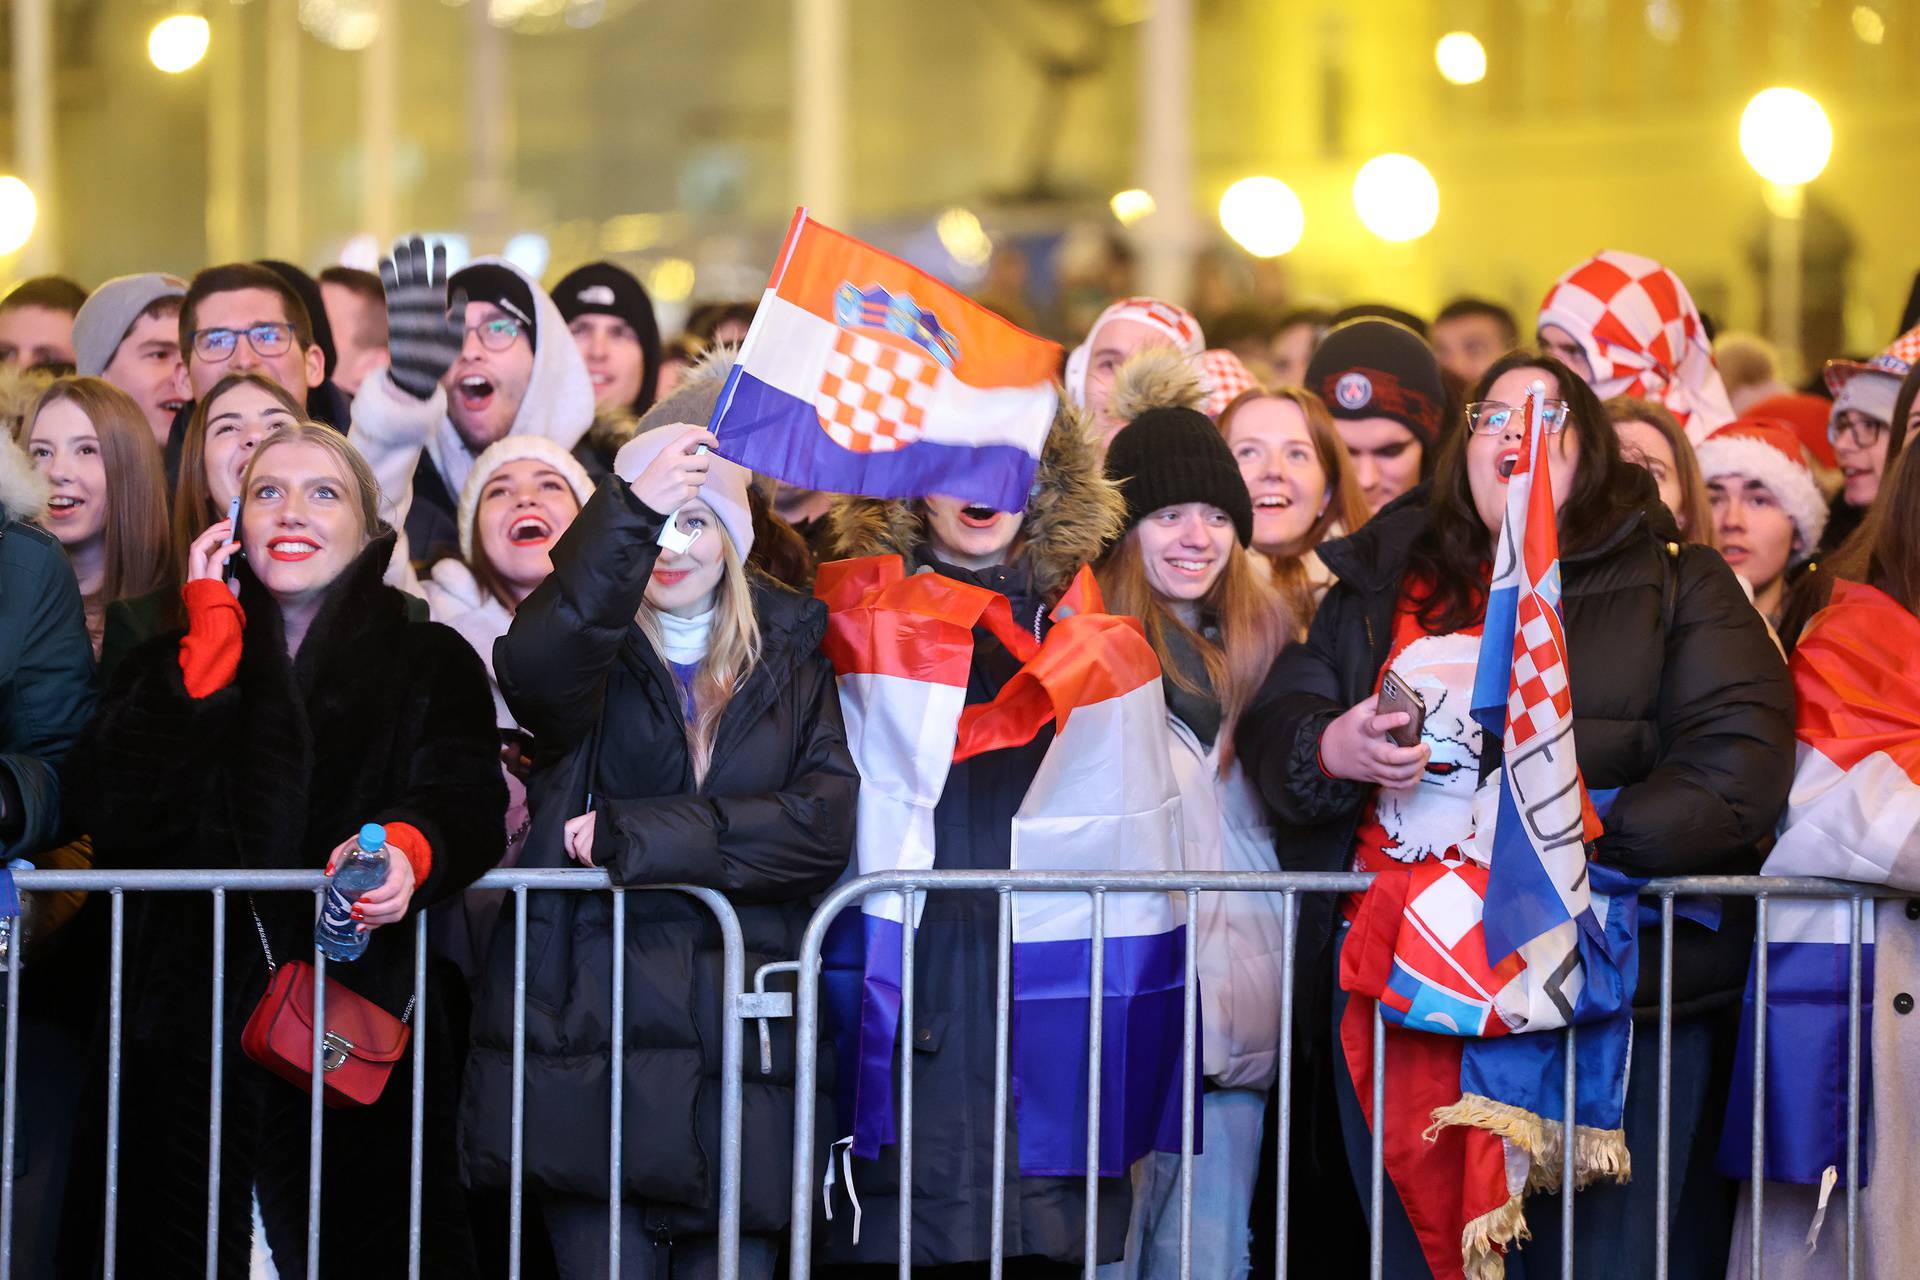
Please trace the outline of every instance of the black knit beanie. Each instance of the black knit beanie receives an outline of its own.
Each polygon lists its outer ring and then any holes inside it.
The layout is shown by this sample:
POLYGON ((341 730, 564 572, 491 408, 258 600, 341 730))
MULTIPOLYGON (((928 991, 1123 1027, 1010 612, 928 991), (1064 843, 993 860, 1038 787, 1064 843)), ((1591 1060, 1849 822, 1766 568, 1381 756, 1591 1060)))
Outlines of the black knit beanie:
POLYGON ((1156 509, 1189 502, 1204 502, 1224 510, 1233 520, 1236 536, 1242 546, 1251 545, 1253 516, 1251 496, 1229 449, 1213 422, 1194 408, 1162 406, 1141 414, 1112 438, 1105 462, 1106 475, 1120 486, 1126 502, 1126 522, 1129 530, 1156 509))
POLYGON ((481 262, 464 267, 451 276, 448 283, 449 297, 463 293, 469 302, 491 303, 517 320, 524 328, 531 348, 538 350, 537 312, 532 292, 525 279, 511 268, 494 262, 481 262))
POLYGON ((655 401, 661 357, 661 338, 651 299, 639 280, 621 267, 607 262, 596 262, 578 267, 555 284, 552 296, 563 318, 570 324, 581 314, 603 314, 622 320, 634 330, 642 350, 642 381, 632 409, 637 414, 644 413, 655 401))
POLYGON ((1412 329, 1390 320, 1365 317, 1330 328, 1311 357, 1304 385, 1318 395, 1335 420, 1387 418, 1405 425, 1427 449, 1436 446, 1447 399, 1437 359, 1431 347, 1412 329))

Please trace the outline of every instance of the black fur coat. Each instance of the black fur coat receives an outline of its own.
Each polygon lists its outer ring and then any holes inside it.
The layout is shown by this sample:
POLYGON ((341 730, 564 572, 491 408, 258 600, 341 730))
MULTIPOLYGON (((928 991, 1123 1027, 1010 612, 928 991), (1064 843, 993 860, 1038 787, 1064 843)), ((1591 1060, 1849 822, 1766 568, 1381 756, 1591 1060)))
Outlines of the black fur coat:
MULTIPOLYGON (((278 607, 243 568, 244 652, 234 681, 203 699, 186 694, 175 635, 155 639, 127 656, 75 755, 70 781, 101 868, 322 868, 333 849, 366 822, 411 822, 431 843, 432 869, 411 900, 414 912, 459 891, 500 859, 505 805, 489 689, 479 658, 456 633, 438 624, 409 622, 403 596, 380 582, 394 536, 379 537, 343 572, 290 662, 278 607)), ((206 1245, 212 913, 210 894, 126 894, 119 1231, 119 1274, 204 1275, 206 1245)), ((314 906, 309 894, 230 894, 226 905, 220 1275, 245 1276, 250 1244, 250 1196, 257 1190, 279 1274, 305 1275, 309 1096, 250 1062, 239 1050, 240 1032, 269 980, 250 896, 279 960, 311 958, 314 906)), ((405 1057, 374 1106, 327 1112, 322 1145, 322 1274, 406 1275, 412 1055, 405 1057)), ((471 1275, 472 1245, 451 1148, 459 1065, 444 1049, 442 1006, 431 983, 414 1034, 428 1039, 424 1213, 426 1275, 471 1275)), ((400 1016, 413 990, 413 916, 373 932, 367 953, 327 975, 400 1016)), ((77 1159, 81 1184, 69 1196, 66 1275, 97 1274, 102 1207, 97 1159, 77 1159)), ((98 1153, 98 1133, 79 1149, 98 1153)), ((104 1077, 89 1092, 103 1102, 104 1077)))

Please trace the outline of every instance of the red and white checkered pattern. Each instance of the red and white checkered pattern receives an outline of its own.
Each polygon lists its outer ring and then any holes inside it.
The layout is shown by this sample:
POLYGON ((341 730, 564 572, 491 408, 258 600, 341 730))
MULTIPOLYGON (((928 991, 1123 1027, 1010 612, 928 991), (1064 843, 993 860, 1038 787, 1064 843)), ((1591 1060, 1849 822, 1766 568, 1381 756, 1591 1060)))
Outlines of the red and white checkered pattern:
POLYGON ((934 362, 871 337, 843 330, 826 365, 814 403, 824 430, 835 443, 854 452, 892 452, 915 442, 922 435, 924 414, 937 382, 940 367, 934 362))
POLYGON ((1563 328, 1581 344, 1591 366, 1590 383, 1603 399, 1630 395, 1656 400, 1672 411, 1696 442, 1735 416, 1716 366, 1701 316, 1681 280, 1671 271, 1652 259, 1618 251, 1604 251, 1559 278, 1540 307, 1539 325, 1563 328))
POLYGON ((1229 404, 1242 394, 1258 385, 1252 374, 1232 351, 1224 349, 1208 349, 1203 353, 1201 366, 1206 395, 1201 408, 1208 417, 1217 420, 1229 404))
POLYGON ((1524 591, 1518 600, 1513 669, 1508 700, 1509 723, 1516 746, 1572 718, 1564 641, 1557 615, 1534 592, 1524 591))

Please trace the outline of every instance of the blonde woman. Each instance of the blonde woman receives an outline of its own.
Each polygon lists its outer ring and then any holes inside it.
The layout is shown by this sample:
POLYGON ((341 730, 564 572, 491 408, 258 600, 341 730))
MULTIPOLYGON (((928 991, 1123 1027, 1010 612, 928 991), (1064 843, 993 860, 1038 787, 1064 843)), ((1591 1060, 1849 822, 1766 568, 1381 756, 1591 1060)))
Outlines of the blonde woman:
MULTIPOLYGON (((749 967, 795 956, 813 897, 839 879, 851 850, 857 775, 844 739, 833 669, 819 651, 825 608, 746 567, 753 540, 746 471, 710 452, 714 437, 687 422, 706 421, 720 386, 709 381, 672 396, 648 415, 657 424, 621 449, 615 469, 552 549, 553 573, 522 602, 495 653, 495 672, 509 708, 534 739, 543 764, 530 783, 531 826, 521 866, 601 866, 617 884, 697 884, 731 897, 746 937, 749 967), (690 542, 664 549, 659 538, 670 519, 690 542)), ((607 1152, 603 1138, 611 1097, 609 1012, 615 963, 625 971, 622 1250, 624 1275, 716 1275, 718 1111, 722 1004, 720 931, 705 907, 675 893, 624 894, 625 955, 614 956, 608 898, 589 894, 536 894, 529 905, 526 1025, 526 1179, 541 1203, 561 1277, 608 1274, 607 1152)), ((479 1187, 508 1187, 513 1073, 512 945, 495 945, 476 1005, 475 1041, 463 1104, 468 1177, 479 1187)), ((744 1169, 741 1277, 770 1278, 789 1203, 783 1165, 762 1159, 744 1169)), ((748 1080, 745 1141, 750 1150, 778 1150, 791 1135, 793 1045, 776 1029, 775 1071, 748 1080)))

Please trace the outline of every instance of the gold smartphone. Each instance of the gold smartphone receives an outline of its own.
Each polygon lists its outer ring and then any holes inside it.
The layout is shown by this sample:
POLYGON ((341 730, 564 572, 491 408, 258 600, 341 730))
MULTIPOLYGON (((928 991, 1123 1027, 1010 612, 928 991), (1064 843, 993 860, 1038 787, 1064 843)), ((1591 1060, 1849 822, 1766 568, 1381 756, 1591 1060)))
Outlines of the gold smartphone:
POLYGON ((1423 698, 1395 672, 1389 670, 1385 673, 1377 702, 1377 712, 1382 715, 1404 712, 1411 716, 1407 724, 1388 730, 1387 737, 1396 744, 1403 747, 1417 746, 1421 739, 1426 709, 1423 698))

